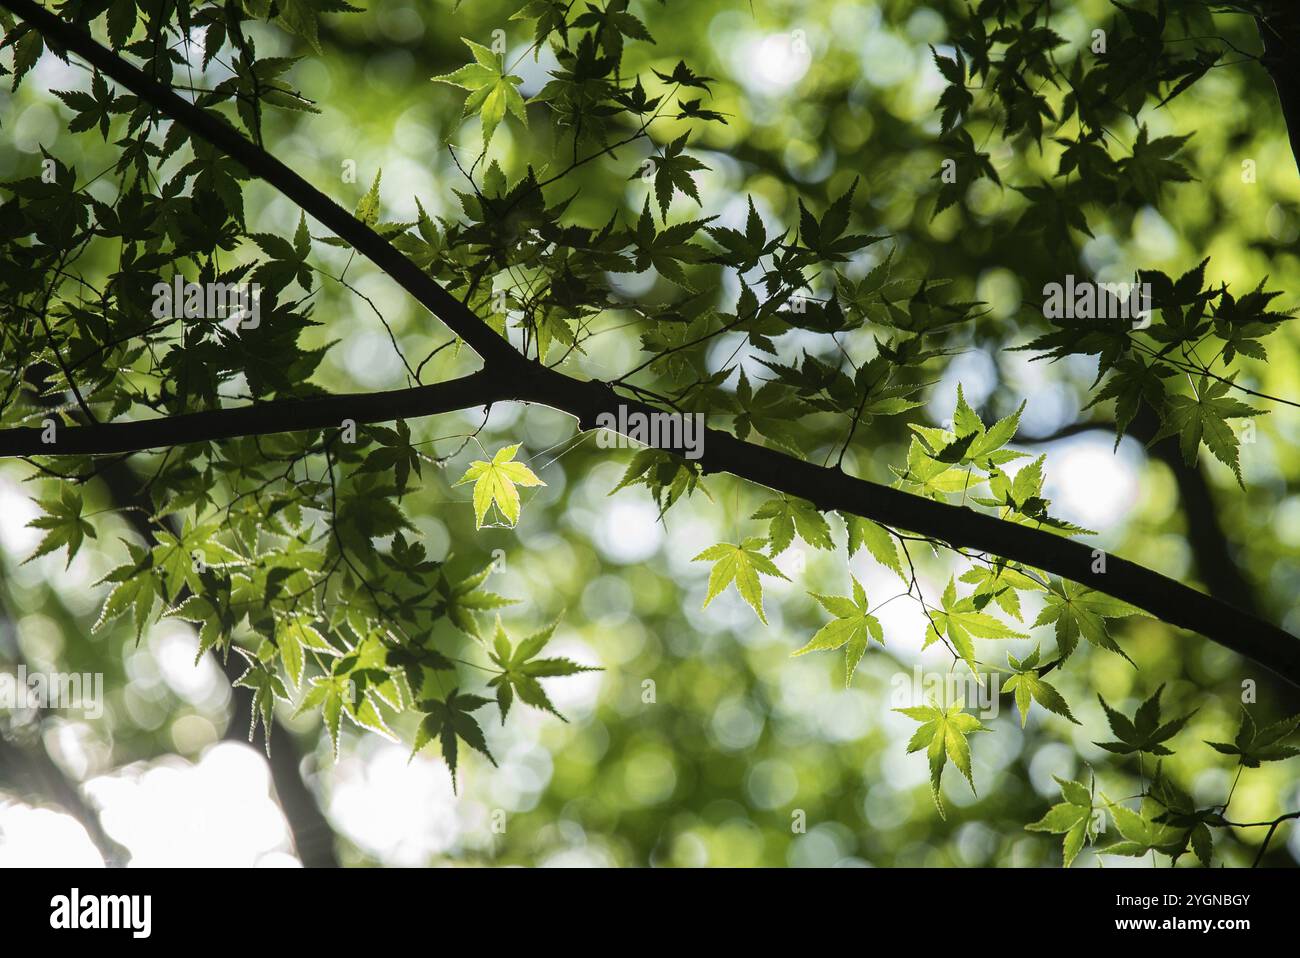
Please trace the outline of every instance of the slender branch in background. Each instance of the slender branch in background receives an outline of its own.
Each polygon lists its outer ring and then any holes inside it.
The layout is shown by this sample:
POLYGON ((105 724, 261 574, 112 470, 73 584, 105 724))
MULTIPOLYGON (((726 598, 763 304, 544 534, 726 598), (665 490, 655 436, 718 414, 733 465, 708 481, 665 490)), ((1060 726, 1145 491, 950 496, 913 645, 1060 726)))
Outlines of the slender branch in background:
MULTIPOLYGON (((1262 861, 1273 837, 1280 825, 1289 820, 1300 819, 1300 810, 1282 815, 1268 824, 1269 829, 1251 866, 1258 867, 1262 861)), ((1256 825, 1262 825, 1266 823, 1252 823, 1256 825)))
MULTIPOLYGON (((84 793, 79 783, 65 772, 46 748, 42 728, 44 715, 42 710, 36 717, 35 726, 20 737, 16 735, 6 736, 0 728, 0 783, 13 782, 57 804, 80 823, 108 867, 124 867, 130 860, 130 852, 111 837, 103 827, 99 811, 84 793)), ((0 590, 0 627, 13 627, 4 592, 0 590)))
MULTIPOLYGON (((269 751, 268 759, 274 791, 289 826, 297 855, 305 867, 337 867, 336 834, 320 808, 316 797, 304 780, 301 767, 303 756, 294 735, 273 718, 270 732, 276 747, 269 751)), ((124 463, 117 463, 102 476, 108 489, 137 534, 151 545, 155 542, 155 530, 147 518, 153 511, 145 498, 139 482, 124 463)), ((226 739, 247 742, 241 718, 250 713, 252 706, 252 689, 232 685, 242 672, 239 659, 232 657, 221 659, 214 651, 210 653, 232 684, 231 719, 225 735, 226 739)), ((176 600, 181 602, 188 593, 186 589, 176 600)), ((269 733, 263 728, 260 734, 264 737, 269 733)))
MULTIPOLYGON (((320 809, 314 794, 304 781, 301 767, 302 755, 295 737, 273 718, 271 731, 278 745, 268 758, 275 794, 288 823, 299 859, 308 867, 333 867, 338 865, 334 831, 320 809)), ((104 834, 95 811, 82 797, 78 786, 64 775, 62 783, 51 775, 62 772, 51 758, 28 760, 28 777, 49 782, 45 790, 82 822, 107 862, 126 862, 130 854, 104 834)), ((124 516, 144 541, 153 544, 155 530, 147 518, 155 512, 147 498, 147 488, 133 476, 123 456, 102 459, 98 468, 78 481, 101 475, 119 514, 124 516)), ((239 676, 238 663, 210 654, 232 682, 231 720, 227 734, 241 725, 234 717, 250 712, 252 691, 232 684, 239 676)), ((23 384, 39 397, 44 392, 43 383, 56 372, 52 365, 28 367, 23 384)), ((10 765, 22 756, 11 748, 10 765)), ((0 756, 0 771, 5 763, 4 756, 0 756)))
POLYGON ((77 782, 64 772, 45 747, 39 728, 34 734, 30 743, 25 745, 0 735, 0 782, 14 781, 55 803, 80 823, 108 867, 123 867, 131 860, 130 852, 118 843, 104 830, 98 811, 86 796, 77 782))

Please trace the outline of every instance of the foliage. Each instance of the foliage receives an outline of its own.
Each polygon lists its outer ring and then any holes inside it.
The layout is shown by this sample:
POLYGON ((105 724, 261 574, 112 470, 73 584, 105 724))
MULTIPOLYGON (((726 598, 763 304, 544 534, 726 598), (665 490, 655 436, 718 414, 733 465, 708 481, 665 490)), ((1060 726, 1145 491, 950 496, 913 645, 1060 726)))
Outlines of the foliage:
MULTIPOLYGON (((1069 538, 1094 534, 1052 510, 1046 457, 1017 449, 1027 400, 981 415, 960 383, 950 418, 930 422, 955 355, 973 347, 1065 364, 1092 356, 1082 409, 1109 408, 1116 443, 1149 416, 1148 444, 1175 437, 1184 463, 1198 467, 1202 445, 1247 490, 1238 424, 1266 413, 1258 370, 1292 313, 1258 275, 1241 287, 1197 265, 1132 270, 1150 294, 1147 314, 1131 318, 1111 292, 1062 316, 1029 296, 1011 318, 978 299, 966 262, 945 271, 912 224, 885 223, 882 178, 840 177, 814 197, 782 177, 792 199, 776 217, 760 183, 725 210, 708 150, 725 154, 736 95, 665 42, 657 4, 527 2, 501 8, 529 37, 513 56, 468 37, 425 95, 471 124, 446 136, 459 179, 432 197, 396 196, 377 172, 349 209, 528 359, 551 369, 606 362, 608 337, 636 358, 603 376, 614 395, 677 414, 700 413, 744 443, 865 475, 872 466, 899 491, 1069 538), (544 83, 525 70, 528 56, 549 58, 544 83)), ((126 619, 135 639, 167 615, 196 624, 199 654, 237 652, 267 741, 278 701, 318 714, 337 756, 344 714, 360 730, 439 746, 454 780, 468 748, 495 763, 478 711, 495 701, 503 725, 515 700, 562 718, 541 681, 594 670, 564 656, 541 657, 556 624, 513 644, 499 618, 489 639, 477 619, 512 602, 484 588, 486 540, 498 528, 528 530, 521 487, 550 493, 518 436, 489 454, 476 429, 441 440, 397 417, 394 426, 345 424, 189 443, 150 459, 140 502, 152 541, 124 543, 127 560, 108 573, 98 628, 126 619), (469 485, 474 535, 436 559, 423 540, 424 491, 469 485), (453 483, 442 474, 472 444, 484 450, 453 483), (492 675, 475 695, 465 666, 492 675)), ((11 315, 0 346, 0 428, 85 426, 321 397, 340 360, 327 304, 365 298, 346 278, 352 252, 339 237, 313 235, 304 213, 267 225, 248 168, 92 68, 82 88, 55 91, 69 142, 5 184, 0 217, 0 301, 11 315), (258 283, 258 322, 220 310, 158 314, 157 286, 258 283), (82 142, 112 157, 105 181, 66 160, 82 142)), ((1166 210, 1201 173, 1192 136, 1165 133, 1161 107, 1188 93, 1222 61, 1205 4, 1115 4, 1101 52, 1076 47, 1052 26, 1050 6, 1033 0, 983 0, 972 8, 946 5, 948 41, 927 47, 943 86, 929 144, 940 169, 905 199, 929 223, 962 216, 1000 269, 1035 249, 1057 268, 1023 265, 1026 288, 1079 267, 1083 239, 1111 231, 1107 217, 1166 210), (972 201, 984 187, 1002 192, 1007 208, 980 224, 972 201), (988 141, 1044 159, 1000 171, 988 141)), ((799 577, 776 563, 804 545, 832 562, 878 566, 905 591, 872 603, 858 573, 809 593, 827 615, 791 654, 845 649, 845 684, 851 686, 870 643, 896 643, 879 611, 896 598, 916 603, 926 620, 917 645, 942 648, 961 674, 1008 673, 996 688, 1052 730, 1091 719, 1058 676, 1095 648, 1137 662, 1126 635, 1145 614, 1131 603, 1035 567, 840 509, 843 536, 828 509, 776 487, 752 510, 733 510, 737 533, 695 555, 710 566, 703 609, 733 586, 765 626, 764 586, 799 577), (927 596, 913 553, 952 562, 945 589, 927 596)), ((198 4, 78 3, 59 11, 158 80, 181 90, 198 81, 197 104, 274 153, 276 136, 320 110, 290 79, 363 15, 340 0, 198 4)), ((1161 724, 1161 684, 1129 718, 1097 696, 1117 741, 1098 743, 1144 778, 1140 810, 1095 798, 1095 787, 1058 779, 1064 799, 1028 829, 1063 836, 1066 866, 1099 837, 1095 814, 1104 807, 1123 838, 1103 853, 1214 859, 1210 828, 1229 828, 1222 805, 1199 809, 1166 772, 1145 780, 1144 755, 1168 759, 1195 710, 1161 724)), ((79 489, 95 487, 104 459, 56 454, 29 458, 46 476, 32 559, 65 549, 67 565, 97 532, 79 489)), ((975 790, 969 734, 989 729, 955 702, 896 709, 919 724, 906 751, 926 750, 933 802, 942 816, 941 771, 950 760, 975 790)), ((431 344, 429 326, 399 331, 366 299, 411 388, 448 380, 470 359, 458 339, 431 344)), ((637 452, 617 488, 646 486, 661 519, 706 488, 699 465, 652 448, 637 452)), ((1234 743, 1209 743, 1247 769, 1291 757, 1298 717, 1261 725, 1245 710, 1234 743)), ((15 92, 42 57, 63 55, 23 21, 1 14, 15 92)))

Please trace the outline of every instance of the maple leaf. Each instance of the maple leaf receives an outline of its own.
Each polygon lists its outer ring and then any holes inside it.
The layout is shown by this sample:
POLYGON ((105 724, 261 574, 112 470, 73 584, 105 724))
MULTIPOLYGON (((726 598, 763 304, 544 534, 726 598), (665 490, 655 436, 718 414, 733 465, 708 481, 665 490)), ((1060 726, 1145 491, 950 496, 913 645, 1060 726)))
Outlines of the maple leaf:
POLYGON ((1077 646, 1080 634, 1095 646, 1114 652, 1132 662, 1109 634, 1106 620, 1147 614, 1140 609, 1072 581, 1056 579, 1050 583, 1045 603, 1032 627, 1055 623, 1058 657, 1065 660, 1077 646))
POLYGON ((523 82, 521 78, 505 73, 504 57, 466 38, 462 38, 471 51, 476 62, 466 65, 451 73, 430 78, 435 82, 447 83, 471 91, 464 104, 463 117, 479 114, 482 127, 484 150, 488 146, 495 130, 506 115, 507 110, 527 126, 527 120, 524 102, 516 87, 523 82))
POLYGON ((416 705, 417 710, 426 713, 417 730, 411 758, 435 738, 439 739, 442 752, 451 773, 454 793, 457 789, 456 774, 458 762, 458 741, 462 741, 487 757, 494 767, 497 763, 486 743, 481 727, 470 713, 489 703, 488 699, 473 694, 462 694, 458 688, 451 690, 445 700, 431 699, 419 701, 416 705))
POLYGON ((1098 697, 1109 724, 1119 741, 1093 743, 1117 754, 1147 753, 1158 756, 1166 756, 1174 753, 1162 744, 1178 733, 1198 710, 1193 710, 1180 718, 1160 724, 1160 698, 1164 687, 1163 683, 1148 700, 1142 703, 1131 720, 1108 705, 1102 695, 1098 697))
POLYGON ((1300 748, 1281 744, 1283 740, 1296 731, 1300 724, 1300 713, 1261 728, 1257 727, 1248 710, 1243 707, 1241 724, 1233 743, 1206 742, 1222 754, 1239 756, 1240 765, 1251 768, 1258 768, 1262 762, 1283 760, 1300 754, 1300 748))
POLYGON ((1015 673, 1007 678, 1000 691, 1004 693, 1014 693, 1023 728, 1025 724, 1031 701, 1035 701, 1048 710, 1063 716, 1075 724, 1080 724, 1073 716, 1066 701, 1054 687, 1040 677, 1038 672, 1040 653, 1036 647, 1033 652, 1019 660, 1008 652, 1008 660, 1015 673))
POLYGON ((816 254, 822 262, 847 262, 850 254, 882 240, 883 236, 860 234, 845 234, 849 219, 852 200, 858 183, 856 178, 847 191, 833 201, 819 221, 806 207, 801 199, 797 202, 800 214, 799 238, 802 245, 816 254))
POLYGON ((1092 791, 1081 783, 1056 777, 1065 801, 1052 806, 1040 820, 1026 826, 1026 830, 1044 832, 1063 835, 1063 865, 1068 868, 1086 843, 1094 841, 1099 832, 1092 791))
POLYGON ((647 197, 635 228, 628 237, 636 247, 636 268, 643 271, 647 266, 652 266, 667 279, 685 289, 691 289, 682 265, 703 262, 709 256, 705 249, 688 241, 714 217, 677 223, 661 232, 655 230, 649 197, 647 197))
POLYGON ((755 209, 752 196, 749 196, 745 230, 743 234, 737 230, 727 227, 710 227, 706 230, 712 238, 725 248, 727 254, 718 258, 733 266, 745 273, 759 263, 760 257, 772 254, 782 237, 778 237, 769 242, 761 218, 755 209))
POLYGON ((524 463, 512 461, 521 444, 517 443, 497 450, 491 461, 475 460, 455 486, 474 481, 473 500, 477 528, 482 528, 490 508, 494 503, 509 527, 515 527, 520 515, 520 498, 516 486, 532 487, 546 485, 524 463))
POLYGON ((1001 181, 989 153, 981 152, 970 134, 964 128, 951 131, 941 142, 949 155, 947 160, 931 178, 941 181, 935 207, 932 213, 932 219, 944 210, 958 202, 976 179, 987 178, 1001 187, 1001 181))
POLYGON ((137 643, 155 604, 157 590, 155 580, 147 573, 152 564, 152 553, 127 542, 126 547, 133 561, 117 567, 104 576, 97 584, 108 582, 117 583, 106 598, 100 614, 92 628, 92 632, 96 632, 129 609, 133 612, 137 643))
POLYGON ((942 58, 931 44, 930 49, 933 61, 949 84, 945 89, 938 102, 937 108, 942 108, 941 133, 947 134, 974 103, 974 97, 966 87, 966 64, 960 49, 955 50, 955 58, 942 58))
POLYGON ((1116 431, 1115 447, 1117 448, 1127 428, 1137 414, 1141 402, 1145 400, 1150 407, 1157 408, 1163 405, 1165 394, 1164 380, 1176 373, 1175 368, 1153 361, 1149 366, 1139 356, 1121 358, 1108 380, 1083 409, 1089 408, 1108 399, 1115 399, 1115 411, 1114 415, 1116 431))
POLYGON ((990 566, 974 566, 958 577, 958 581, 976 586, 972 598, 977 607, 983 607, 992 601, 1005 612, 1019 620, 1023 618, 1018 591, 1040 592, 1042 585, 1019 568, 1002 562, 995 562, 990 566))
POLYGON ((549 641, 556 627, 555 623, 523 641, 513 648, 498 616, 490 659, 503 671, 488 682, 489 687, 495 688, 503 726, 515 695, 526 704, 551 713, 567 722, 552 703, 539 682, 539 678, 571 675, 600 669, 596 667, 584 666, 562 657, 540 659, 536 658, 549 641))
POLYGON ((828 523, 816 508, 804 500, 781 497, 767 500, 750 518, 770 520, 769 531, 770 555, 775 557, 789 547, 797 530, 801 539, 818 549, 830 550, 834 547, 828 523))
POLYGON ((666 146, 662 154, 649 157, 656 169, 655 178, 655 193, 664 223, 675 189, 680 190, 700 204, 700 196, 690 172, 710 169, 705 164, 683 153, 689 135, 689 131, 666 146))
POLYGON ((820 629, 805 646, 791 653, 793 657, 816 651, 828 651, 846 647, 846 687, 850 684, 858 664, 867 649, 870 637, 884 645, 882 626, 876 617, 868 613, 869 604, 865 591, 856 578, 851 576, 853 598, 810 593, 835 618, 820 629))
POLYGON ((951 759, 968 781, 974 794, 975 790, 972 771, 970 751, 967 736, 974 732, 987 730, 974 715, 966 714, 959 703, 942 709, 933 705, 893 709, 923 724, 914 733, 907 747, 909 754, 926 748, 928 754, 932 795, 941 817, 947 818, 940 797, 940 777, 946 762, 951 759))
POLYGON ((479 638, 479 625, 473 613, 498 609, 518 602, 479 588, 496 567, 495 560, 476 573, 454 583, 441 571, 435 587, 441 601, 439 606, 435 608, 435 614, 444 614, 454 626, 472 637, 479 638))
POLYGON ((1182 148, 1190 136, 1168 136, 1150 140, 1147 127, 1143 124, 1134 143, 1131 156, 1120 160, 1118 164, 1122 182, 1130 182, 1133 190, 1144 200, 1153 205, 1158 203, 1161 186, 1167 182, 1186 182, 1192 179, 1185 167, 1170 158, 1182 148))
POLYGON ((763 623, 767 623, 762 604, 762 588, 759 574, 788 579, 770 559, 759 550, 766 541, 760 537, 752 537, 744 540, 739 546, 722 542, 699 553, 692 561, 710 561, 715 563, 710 576, 704 608, 734 580, 739 593, 755 611, 763 623))
POLYGON ((892 570, 907 584, 908 578, 904 572, 896 541, 890 532, 884 527, 870 520, 847 513, 844 517, 848 536, 848 552, 851 556, 864 546, 874 559, 892 570))
POLYGON ((1112 819, 1123 840, 1100 849, 1100 853, 1121 855, 1131 857, 1140 857, 1153 850, 1172 855, 1180 854, 1185 845, 1180 839, 1178 829, 1157 821, 1158 807, 1154 802, 1145 801, 1140 812, 1112 803, 1108 807, 1112 819))
POLYGON ((1189 844, 1202 865, 1210 867, 1213 851, 1213 838, 1209 827, 1225 827, 1227 823, 1222 814, 1224 807, 1219 805, 1198 809, 1190 795, 1178 786, 1162 769, 1159 763, 1147 796, 1165 810, 1152 816, 1152 824, 1171 827, 1181 833, 1176 839, 1161 843, 1161 850, 1176 862, 1187 850, 1189 844))
POLYGON ((34 552, 25 560, 24 564, 66 545, 68 552, 65 568, 69 567, 86 537, 96 539, 96 531, 88 520, 82 517, 83 505, 82 495, 69 484, 65 484, 60 491, 59 497, 41 500, 37 503, 45 514, 30 521, 28 527, 45 530, 45 535, 34 552))
POLYGON ((332 656, 341 655, 309 621, 309 617, 299 614, 292 614, 276 622, 275 643, 288 676, 295 688, 300 686, 306 658, 305 652, 310 651, 332 656))
POLYGON ((1203 441, 1217 459, 1231 468, 1240 486, 1244 489, 1238 454, 1239 441, 1226 420, 1230 418, 1252 417, 1264 413, 1226 395, 1236 374, 1223 380, 1211 383, 1205 376, 1201 378, 1194 397, 1180 395, 1170 396, 1167 417, 1161 428, 1152 439, 1150 445, 1171 435, 1178 435, 1185 462, 1194 466, 1199 445, 1203 441))
POLYGON ((736 398, 739 410, 734 421, 737 438, 745 439, 751 430, 760 433, 779 447, 796 455, 802 455, 795 442, 794 427, 798 420, 809 411, 809 407, 796 396, 793 389, 775 381, 766 382, 755 392, 742 366, 738 379, 736 398))
POLYGON ((997 618, 979 609, 973 596, 957 599, 955 581, 951 578, 941 598, 941 609, 932 609, 924 646, 928 647, 943 635, 947 637, 955 650, 974 674, 978 674, 972 638, 984 638, 993 639, 1004 638, 1021 639, 1029 636, 1014 630, 997 618))
POLYGON ((269 757, 270 752, 275 700, 290 701, 290 696, 278 675, 267 667, 265 662, 253 653, 241 647, 236 650, 248 661, 248 669, 235 681, 234 686, 253 689, 249 738, 251 743, 259 720, 263 725, 266 751, 269 757))

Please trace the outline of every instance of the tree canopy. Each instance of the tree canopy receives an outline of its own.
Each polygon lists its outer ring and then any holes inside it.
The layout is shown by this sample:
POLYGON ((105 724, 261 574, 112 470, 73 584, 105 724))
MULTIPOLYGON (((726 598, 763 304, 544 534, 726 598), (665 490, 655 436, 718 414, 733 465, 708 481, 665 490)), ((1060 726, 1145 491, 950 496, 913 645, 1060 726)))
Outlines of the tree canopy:
MULTIPOLYGON (((225 665, 250 739, 261 733, 300 851, 322 816, 295 760, 306 743, 325 767, 374 738, 403 743, 416 762, 438 753, 457 792, 510 765, 518 722, 564 738, 550 782, 512 803, 602 835, 608 860, 737 863, 790 860, 810 824, 843 860, 1064 864, 1120 856, 1202 866, 1286 859, 1278 831, 1300 808, 1293 772, 1300 724, 1300 535, 1300 336, 1293 325, 1300 184, 1287 130, 1300 136, 1300 15, 1279 0, 716 3, 644 0, 349 4, 343 0, 0 0, 9 108, 0 119, 0 451, 34 503, 29 547, 6 557, 0 607, 21 638, 41 602, 76 640, 49 666, 95 663, 119 701, 109 750, 139 760, 166 750, 156 724, 131 719, 128 661, 158 628, 188 622, 195 658, 225 665), (1062 473, 1088 496, 1107 492, 1069 443, 1094 436, 1139 479, 1100 529, 1061 497, 1062 473), (94 572, 91 610, 59 582, 75 562, 94 572), (905 766, 907 789, 882 781, 905 766)), ((496 854, 530 862, 562 842, 540 825, 496 854)))

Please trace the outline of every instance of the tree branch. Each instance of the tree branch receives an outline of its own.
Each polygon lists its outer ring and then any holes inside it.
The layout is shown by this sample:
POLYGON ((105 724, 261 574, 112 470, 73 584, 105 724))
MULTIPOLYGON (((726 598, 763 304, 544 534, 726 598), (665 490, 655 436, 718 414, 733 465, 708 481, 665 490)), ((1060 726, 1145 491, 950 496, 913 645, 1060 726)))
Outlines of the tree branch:
MULTIPOLYGON (((526 359, 385 240, 219 118, 188 103, 94 41, 85 31, 58 18, 31 0, 0 0, 0 4, 237 160, 362 252, 478 351, 488 368, 468 378, 438 385, 388 393, 284 401, 145 422, 64 429, 56 452, 123 452, 169 441, 175 443, 331 425, 346 417, 368 422, 448 410, 458 390, 474 405, 509 398, 543 404, 576 416, 583 429, 595 428, 597 415, 624 407, 630 412, 651 416, 662 411, 618 396, 607 383, 578 381, 526 359), (276 412, 288 418, 267 421, 276 412)), ((1254 660, 1300 687, 1300 640, 1281 629, 1146 568, 1114 556, 1107 557, 1104 574, 1092 572, 1100 552, 1063 537, 856 478, 740 440, 727 433, 707 429, 701 463, 706 472, 724 472, 810 501, 820 509, 849 512, 957 546, 977 549, 1054 573, 1128 602, 1173 625, 1194 631, 1254 660)), ((40 431, 26 428, 0 433, 0 453, 50 454, 56 450, 34 447, 40 431)))
POLYGON ((503 383, 483 369, 466 377, 430 385, 386 392, 331 395, 307 398, 293 398, 146 420, 57 428, 53 443, 42 442, 42 428, 24 427, 0 430, 0 457, 103 454, 122 453, 254 435, 340 426, 344 419, 368 423, 423 416, 485 405, 507 396, 503 383))

